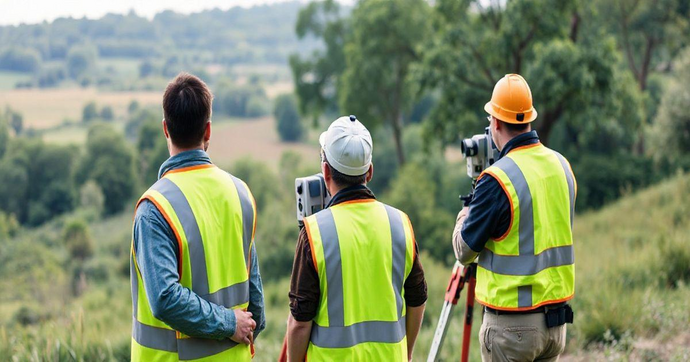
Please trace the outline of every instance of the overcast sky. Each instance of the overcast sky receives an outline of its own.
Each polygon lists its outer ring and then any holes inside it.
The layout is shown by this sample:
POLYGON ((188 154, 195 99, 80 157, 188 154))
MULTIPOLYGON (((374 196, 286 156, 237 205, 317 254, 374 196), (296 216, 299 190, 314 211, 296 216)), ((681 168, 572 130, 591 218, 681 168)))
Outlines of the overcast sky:
MULTIPOLYGON (((199 12, 206 9, 219 8, 224 10, 236 6, 250 7, 250 6, 270 3, 283 2, 287 0, 0 0, 0 25, 16 25, 22 23, 38 23, 45 20, 51 21, 59 17, 70 17, 80 18, 84 16, 88 18, 98 18, 109 12, 116 13, 126 13, 133 8, 137 14, 151 18, 158 12, 168 9, 183 13, 199 12)), ((351 4, 355 0, 338 0, 341 2, 351 4)))

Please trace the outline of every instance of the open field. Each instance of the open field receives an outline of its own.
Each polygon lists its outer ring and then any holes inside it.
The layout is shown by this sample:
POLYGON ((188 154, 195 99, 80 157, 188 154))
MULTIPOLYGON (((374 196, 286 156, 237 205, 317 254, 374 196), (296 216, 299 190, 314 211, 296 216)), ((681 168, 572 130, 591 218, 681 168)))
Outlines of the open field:
POLYGON ((273 117, 264 117, 254 120, 217 122, 213 123, 213 131, 209 153, 216 163, 223 165, 227 165, 240 158, 249 158, 266 163, 269 167, 276 169, 281 156, 285 151, 291 151, 301 155, 304 160, 318 160, 319 150, 317 144, 297 143, 287 143, 281 142, 275 128, 273 117))
POLYGON ((99 107, 107 105, 111 106, 117 118, 126 116, 127 107, 132 100, 137 100, 142 106, 160 104, 162 92, 102 92, 94 88, 71 88, 69 89, 43 89, 9 90, 0 91, 0 109, 9 106, 23 115, 25 128, 45 129, 61 124, 64 119, 81 120, 83 106, 90 101, 95 101, 99 107))

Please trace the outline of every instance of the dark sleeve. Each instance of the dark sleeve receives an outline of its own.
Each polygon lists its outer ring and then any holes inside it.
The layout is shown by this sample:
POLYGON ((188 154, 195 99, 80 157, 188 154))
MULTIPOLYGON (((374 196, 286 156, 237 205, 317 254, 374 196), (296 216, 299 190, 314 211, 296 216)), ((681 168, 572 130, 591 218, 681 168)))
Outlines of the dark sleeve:
POLYGON ((510 225, 511 211, 510 203, 507 195, 497 180, 491 174, 485 174, 479 181, 475 189, 474 195, 469 206, 469 213, 463 225, 461 232, 462 238, 469 247, 476 252, 481 252, 486 243, 489 239, 497 239, 504 235, 510 225))
POLYGON ((415 241, 415 255, 411 271, 404 283, 404 296, 407 307, 418 307, 424 304, 427 299, 427 284, 424 275, 424 271, 419 258, 418 247, 417 243, 415 241))
POLYGON ((249 280, 249 286, 250 298, 247 310, 252 313, 252 317, 256 323, 256 328, 254 331, 254 339, 266 328, 265 311, 265 307, 262 280, 260 273, 258 258, 255 243, 252 243, 251 252, 251 268, 249 280))
POLYGON ((294 319, 301 322, 307 322, 313 320, 316 316, 320 300, 320 287, 318 274, 315 268, 307 235, 304 226, 300 231, 295 253, 291 278, 289 296, 291 313, 294 319))

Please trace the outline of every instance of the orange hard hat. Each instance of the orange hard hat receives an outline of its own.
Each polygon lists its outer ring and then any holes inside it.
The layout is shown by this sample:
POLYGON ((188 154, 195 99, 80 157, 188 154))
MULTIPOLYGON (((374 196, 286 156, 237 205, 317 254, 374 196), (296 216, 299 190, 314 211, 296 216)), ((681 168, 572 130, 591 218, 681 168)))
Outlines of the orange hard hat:
POLYGON ((506 123, 519 124, 528 123, 534 121, 537 117, 537 111, 534 109, 531 91, 528 84, 523 77, 517 74, 507 74, 497 82, 493 90, 491 99, 484 107, 485 111, 496 118, 506 123))

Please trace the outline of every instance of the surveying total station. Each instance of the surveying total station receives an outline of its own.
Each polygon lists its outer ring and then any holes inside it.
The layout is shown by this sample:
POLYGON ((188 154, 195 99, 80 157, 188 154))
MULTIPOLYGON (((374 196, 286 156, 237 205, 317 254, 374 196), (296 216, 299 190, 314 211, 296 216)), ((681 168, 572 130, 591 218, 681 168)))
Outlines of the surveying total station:
MULTIPOLYGON (((463 362, 468 361, 472 327, 475 297, 476 273, 477 264, 473 263, 465 267, 456 261, 447 287, 442 310, 432 343, 427 362, 437 361, 447 333, 452 315, 452 310, 459 300, 462 291, 467 285, 467 294, 465 312, 463 322, 463 330, 461 360, 463 362)), ((496 160, 497 151, 491 136, 490 128, 486 126, 484 134, 479 134, 467 139, 462 140, 461 151, 467 162, 467 174, 472 180, 472 191, 468 195, 459 196, 466 208, 472 199, 477 180, 483 170, 492 165, 496 160)))

